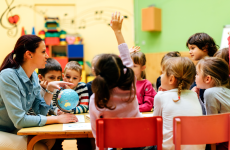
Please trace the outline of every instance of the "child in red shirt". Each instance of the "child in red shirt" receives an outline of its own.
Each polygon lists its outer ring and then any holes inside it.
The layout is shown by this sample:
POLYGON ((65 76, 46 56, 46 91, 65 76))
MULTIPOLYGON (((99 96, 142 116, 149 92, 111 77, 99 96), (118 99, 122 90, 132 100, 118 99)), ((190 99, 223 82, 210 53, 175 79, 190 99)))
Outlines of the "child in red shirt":
POLYGON ((133 47, 130 51, 131 54, 130 54, 134 64, 133 69, 135 75, 137 79, 136 84, 136 93, 139 105, 139 108, 140 112, 147 112, 152 110, 154 102, 154 98, 156 94, 155 90, 154 90, 150 81, 146 80, 145 67, 146 69, 146 58, 144 53, 140 52, 139 51, 139 47, 133 47))

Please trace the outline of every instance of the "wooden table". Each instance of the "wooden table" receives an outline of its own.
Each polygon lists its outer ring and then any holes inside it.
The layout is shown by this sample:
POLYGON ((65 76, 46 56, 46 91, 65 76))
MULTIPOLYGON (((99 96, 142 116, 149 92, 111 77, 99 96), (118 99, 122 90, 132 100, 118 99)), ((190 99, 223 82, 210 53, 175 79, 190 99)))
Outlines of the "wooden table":
MULTIPOLYGON (((75 131, 69 130, 63 130, 63 124, 53 124, 49 125, 46 125, 42 127, 37 127, 23 128, 17 132, 17 135, 28 135, 27 146, 27 150, 33 150, 33 147, 35 143, 41 140, 45 139, 49 139, 66 138, 93 138, 92 132, 90 128, 90 130, 73 130, 75 131)), ((80 115, 84 115, 85 119, 85 123, 90 123, 90 120, 85 117, 88 113, 83 113, 85 114, 78 114, 80 115)))
MULTIPOLYGON (((23 128, 17 132, 17 135, 28 135, 27 146, 27 150, 33 150, 34 144, 39 141, 45 139, 49 139, 68 138, 93 138, 92 132, 91 129, 87 130, 63 130, 63 124, 53 124, 49 125, 46 125, 42 127, 37 127, 23 128)), ((85 123, 90 123, 90 120, 86 118, 86 115, 89 113, 78 114, 80 115, 84 115, 85 119, 85 123)), ((145 112, 142 114, 153 114, 153 112, 145 112)))

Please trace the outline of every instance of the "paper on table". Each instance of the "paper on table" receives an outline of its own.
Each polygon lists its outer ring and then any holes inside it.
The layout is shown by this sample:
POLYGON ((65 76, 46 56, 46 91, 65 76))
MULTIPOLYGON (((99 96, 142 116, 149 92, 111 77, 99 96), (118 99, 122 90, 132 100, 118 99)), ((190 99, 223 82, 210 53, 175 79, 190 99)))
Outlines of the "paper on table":
POLYGON ((74 124, 63 124, 63 130, 91 130, 91 124, 89 123, 78 123, 74 124))
POLYGON ((90 120, 90 115, 86 115, 86 119, 90 120))
POLYGON ((76 115, 77 119, 78 117, 78 122, 85 122, 85 120, 84 115, 76 115))

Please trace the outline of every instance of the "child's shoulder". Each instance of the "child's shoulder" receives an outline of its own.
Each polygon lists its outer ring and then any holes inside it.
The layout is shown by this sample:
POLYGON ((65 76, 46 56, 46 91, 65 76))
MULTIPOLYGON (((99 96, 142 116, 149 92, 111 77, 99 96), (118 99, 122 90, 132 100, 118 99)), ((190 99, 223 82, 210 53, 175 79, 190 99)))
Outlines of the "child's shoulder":
POLYGON ((88 90, 86 83, 82 82, 77 83, 79 84, 73 89, 76 91, 84 89, 82 90, 88 90))
POLYGON ((82 86, 86 86, 86 83, 82 82, 79 82, 77 86, 78 87, 82 86))
POLYGON ((140 80, 139 82, 138 79, 136 83, 141 85, 148 86, 152 86, 152 83, 149 81, 145 79, 144 80, 140 80))
POLYGON ((204 93, 204 97, 215 97, 216 95, 227 94, 225 95, 230 95, 230 89, 229 89, 225 87, 214 87, 206 89, 204 93))

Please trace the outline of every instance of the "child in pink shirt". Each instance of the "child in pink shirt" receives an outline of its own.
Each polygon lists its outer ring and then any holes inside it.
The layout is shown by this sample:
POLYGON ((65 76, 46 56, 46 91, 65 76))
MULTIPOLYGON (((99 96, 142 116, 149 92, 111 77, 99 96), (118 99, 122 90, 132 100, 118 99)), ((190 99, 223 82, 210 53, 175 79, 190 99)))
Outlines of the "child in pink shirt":
POLYGON ((123 36, 121 32, 121 29, 123 18, 120 21, 120 12, 117 17, 116 12, 115 15, 112 15, 111 27, 114 32, 118 42, 118 48, 120 53, 120 57, 114 54, 101 54, 94 65, 94 69, 96 76, 92 83, 92 88, 93 94, 90 98, 90 119, 92 130, 93 135, 96 141, 96 119, 103 118, 115 118, 119 117, 123 118, 136 117, 141 117, 138 107, 138 103, 137 99, 135 95, 136 94, 135 85, 135 76, 133 70, 131 69, 133 66, 132 59, 131 59, 128 47, 124 40, 123 36))
POLYGON ((140 112, 147 112, 152 110, 154 102, 154 98, 156 94, 155 90, 153 88, 151 83, 147 80, 146 79, 145 71, 146 65, 146 58, 144 53, 138 51, 139 49, 139 47, 135 47, 130 50, 131 56, 132 59, 134 64, 133 69, 135 75, 137 79, 136 84, 136 93, 139 105, 139 108, 140 112))

